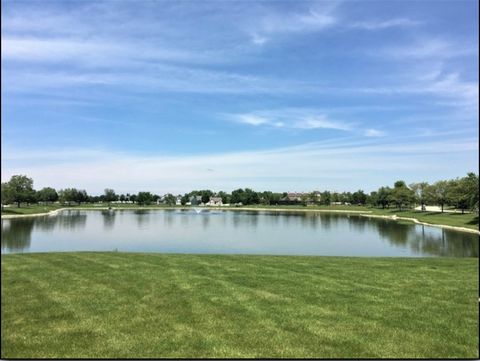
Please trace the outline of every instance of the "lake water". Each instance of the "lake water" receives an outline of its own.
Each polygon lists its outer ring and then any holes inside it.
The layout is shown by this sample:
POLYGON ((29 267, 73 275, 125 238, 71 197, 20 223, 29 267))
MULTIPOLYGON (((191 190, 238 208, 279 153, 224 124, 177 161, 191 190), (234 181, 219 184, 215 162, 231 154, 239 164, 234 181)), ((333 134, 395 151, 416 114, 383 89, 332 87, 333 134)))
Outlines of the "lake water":
POLYGON ((71 251, 114 251, 194 253, 244 254, 301 255, 370 256, 387 256, 418 257, 422 256, 479 257, 479 235, 438 228, 353 215, 313 212, 244 211, 225 211, 203 210, 199 214, 193 210, 141 210, 87 211, 67 210, 55 216, 9 219, 2 220, 1 253, 71 251))

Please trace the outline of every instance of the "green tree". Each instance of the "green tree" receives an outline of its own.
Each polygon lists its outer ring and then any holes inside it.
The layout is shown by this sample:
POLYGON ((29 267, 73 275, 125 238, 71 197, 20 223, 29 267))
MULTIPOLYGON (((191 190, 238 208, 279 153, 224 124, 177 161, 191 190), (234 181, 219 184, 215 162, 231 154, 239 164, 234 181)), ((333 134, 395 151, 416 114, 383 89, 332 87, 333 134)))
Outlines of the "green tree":
POLYGON ((66 203, 69 205, 73 202, 80 204, 83 202, 87 202, 89 200, 89 196, 85 190, 79 190, 75 188, 65 188, 67 189, 60 190, 58 193, 60 202, 62 203, 66 203))
POLYGON ((442 180, 436 182, 430 186, 426 190, 426 199, 430 202, 441 206, 441 212, 443 213, 444 209, 444 205, 448 204, 449 197, 448 199, 449 193, 449 181, 442 180))
POLYGON ((12 194, 10 190, 9 185, 7 182, 5 182, 1 184, 1 203, 3 208, 3 205, 9 204, 13 202, 13 199, 12 194))
POLYGON ((259 204, 260 202, 260 198, 257 192, 253 191, 252 189, 246 188, 244 194, 244 202, 243 204, 251 205, 252 204, 259 204))
POLYGON ((320 199, 320 203, 324 205, 330 205, 333 200, 332 200, 333 198, 331 192, 327 191, 325 191, 321 193, 320 199))
POLYGON ((416 203, 417 201, 421 206, 421 210, 424 211, 428 196, 428 190, 429 184, 426 182, 422 182, 418 183, 414 183, 410 184, 410 189, 413 191, 416 203))
POLYGON ((166 194, 164 198, 164 202, 168 205, 171 206, 176 204, 176 197, 173 195, 169 193, 167 194, 166 194))
POLYGON ((367 194, 366 204, 373 206, 377 205, 378 199, 377 195, 377 191, 372 191, 368 196, 367 194))
POLYGON ((449 204, 455 205, 455 208, 462 210, 462 214, 466 209, 478 210, 479 187, 479 183, 478 176, 474 173, 468 173, 466 177, 460 178, 455 179, 448 182, 447 196, 449 204))
POLYGON ((59 197, 57 191, 53 188, 49 187, 45 187, 35 193, 38 201, 45 202, 45 203, 50 202, 55 202, 57 201, 59 197))
POLYGON ((392 189, 388 187, 382 187, 378 189, 377 196, 377 204, 383 207, 382 208, 382 209, 389 208, 390 202, 391 201, 392 189))
POLYGON ((214 193, 210 190, 202 190, 201 193, 201 199, 202 203, 208 203, 210 199, 210 197, 212 197, 214 193))
POLYGON ((233 191, 232 190, 231 198, 231 202, 234 204, 239 203, 246 204, 245 201, 245 193, 243 189, 237 189, 233 191))
POLYGON ((10 198, 10 201, 16 203, 18 208, 22 202, 31 202, 34 198, 35 193, 33 189, 33 180, 24 175, 15 175, 11 177, 8 183, 8 186, 5 190, 7 194, 7 198, 10 198))
POLYGON ((359 204, 363 205, 366 203, 367 197, 363 190, 358 190, 358 191, 353 193, 352 196, 352 204, 359 204))
POLYGON ((470 171, 464 179, 463 177, 464 185, 464 189, 468 197, 468 206, 470 210, 478 212, 479 208, 479 175, 478 175, 470 171))
POLYGON ((412 190, 407 187, 405 182, 401 180, 395 182, 393 190, 391 195, 392 199, 395 203, 401 212, 403 206, 405 206, 413 202, 414 198, 414 194, 412 190))
POLYGON ((153 201, 153 195, 149 192, 139 192, 137 196, 136 195, 136 200, 139 204, 143 205, 147 205, 152 203, 151 202, 153 201))
POLYGON ((187 202, 189 202, 189 194, 187 193, 183 195, 181 199, 181 205, 184 205, 182 206, 186 205, 187 202))
POLYGON ((221 192, 218 192, 217 196, 221 198, 223 204, 227 204, 230 203, 230 195, 227 193, 223 191, 219 191, 221 192))
POLYGON ((113 189, 106 188, 104 191, 104 200, 109 203, 118 200, 118 197, 113 189))

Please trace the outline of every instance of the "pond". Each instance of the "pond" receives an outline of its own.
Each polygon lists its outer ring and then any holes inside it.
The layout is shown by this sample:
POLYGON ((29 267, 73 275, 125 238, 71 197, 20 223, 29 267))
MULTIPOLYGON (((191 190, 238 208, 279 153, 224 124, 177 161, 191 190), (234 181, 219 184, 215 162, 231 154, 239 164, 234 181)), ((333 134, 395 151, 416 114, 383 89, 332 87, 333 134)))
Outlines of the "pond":
POLYGON ((72 251, 115 251, 142 252, 243 254, 300 255, 368 256, 389 256, 412 257, 437 256, 444 257, 479 257, 478 235, 439 228, 354 215, 314 212, 242 211, 203 210, 199 213, 193 210, 132 210, 88 211, 68 210, 54 216, 8 219, 2 220, 1 253, 72 251))

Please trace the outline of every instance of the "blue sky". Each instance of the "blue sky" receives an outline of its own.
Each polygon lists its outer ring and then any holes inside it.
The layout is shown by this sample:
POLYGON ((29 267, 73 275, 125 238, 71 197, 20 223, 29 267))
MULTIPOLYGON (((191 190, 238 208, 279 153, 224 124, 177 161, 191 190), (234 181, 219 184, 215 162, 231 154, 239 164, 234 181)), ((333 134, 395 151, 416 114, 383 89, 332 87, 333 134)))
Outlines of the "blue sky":
POLYGON ((257 190, 294 191, 322 190, 353 191, 359 188, 369 191, 403 178, 407 183, 452 178, 478 170, 478 1, 242 1, 102 1, 2 1, 2 182, 14 174, 26 174, 34 178, 36 189, 45 186, 83 188, 92 193, 101 193, 106 186, 121 192, 153 191, 157 193, 182 192, 202 188, 230 191, 241 186, 257 190))

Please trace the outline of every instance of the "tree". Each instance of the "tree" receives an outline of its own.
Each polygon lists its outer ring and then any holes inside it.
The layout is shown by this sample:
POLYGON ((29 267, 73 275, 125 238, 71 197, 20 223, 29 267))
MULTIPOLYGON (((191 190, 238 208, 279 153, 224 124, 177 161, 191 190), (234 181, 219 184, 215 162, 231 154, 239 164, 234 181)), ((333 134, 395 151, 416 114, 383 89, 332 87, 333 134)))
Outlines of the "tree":
POLYGON ((210 199, 213 195, 213 192, 210 190, 202 190, 201 193, 201 199, 202 203, 208 203, 210 199))
POLYGON ((65 188, 67 189, 60 190, 58 193, 60 202, 64 203, 68 203, 69 206, 71 202, 75 202, 79 204, 80 204, 89 200, 89 196, 85 190, 79 190, 75 188, 65 188))
POLYGON ((465 178, 463 178, 464 184, 464 189, 467 195, 468 201, 468 206, 470 210, 478 212, 479 208, 479 176, 472 172, 469 172, 465 178))
POLYGON ((136 200, 139 204, 143 205, 147 205, 151 203, 153 200, 153 195, 149 192, 139 192, 137 196, 136 195, 136 200))
POLYGON ((352 204, 363 205, 366 203, 367 196, 364 192, 363 190, 358 190, 358 191, 353 193, 352 196, 352 204))
POLYGON ((246 188, 244 194, 244 204, 250 205, 251 204, 259 204, 260 202, 260 198, 257 192, 253 191, 252 189, 246 188))
POLYGON ((13 175, 4 191, 11 202, 17 203, 18 208, 22 202, 30 202, 34 199, 33 180, 24 175, 13 175))
POLYGON ((57 191, 53 188, 49 187, 45 187, 40 190, 36 192, 37 200, 43 202, 55 202, 57 201, 59 197, 57 191))
POLYGON ((118 200, 118 197, 113 189, 106 188, 104 191, 104 200, 109 203, 118 200))
POLYGON ((466 177, 460 178, 455 179, 448 182, 447 193, 448 203, 454 205, 456 209, 461 209, 463 214, 466 209, 478 210, 479 187, 479 183, 478 176, 474 173, 468 173, 466 177))
POLYGON ((330 205, 333 200, 332 199, 332 195, 329 191, 325 191, 321 193, 320 199, 320 203, 324 205, 330 205))
POLYGON ((218 192, 217 196, 221 198, 223 204, 227 204, 230 203, 230 195, 223 191, 219 191, 221 192, 218 192))
POLYGON ((393 190, 391 195, 392 199, 396 204, 400 211, 402 210, 402 206, 410 204, 414 199, 414 194, 412 190, 407 187, 405 182, 400 180, 400 181, 395 182, 393 190))
POLYGON ((185 194, 181 197, 181 205, 185 206, 188 201, 189 203, 189 194, 187 193, 185 194))
POLYGON ((388 187, 380 187, 377 193, 377 204, 382 206, 382 209, 389 208, 390 202, 391 201, 392 189, 388 187))
POLYGON ((3 205, 9 204, 13 202, 13 199, 12 194, 10 190, 9 185, 7 182, 3 182, 5 183, 1 183, 1 203, 3 208, 3 205))
POLYGON ((378 203, 378 193, 375 191, 372 192, 371 191, 367 198, 367 204, 371 205, 372 206, 376 206, 378 203))
POLYGON ((171 206, 176 204, 176 197, 173 195, 169 193, 165 195, 164 200, 166 204, 171 206))
POLYGON ((449 182, 445 180, 435 182, 432 186, 427 187, 426 192, 426 198, 433 203, 441 206, 441 212, 443 213, 444 209, 444 205, 448 203, 449 182))
POLYGON ((410 184, 410 189, 413 191, 415 199, 421 206, 421 210, 424 211, 425 209, 425 205, 427 202, 428 189, 429 185, 427 182, 421 182, 419 183, 414 183, 410 184))
POLYGON ((232 192, 231 197, 231 201, 233 204, 240 203, 245 204, 245 193, 243 189, 238 189, 233 191, 232 192))

